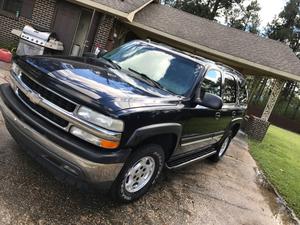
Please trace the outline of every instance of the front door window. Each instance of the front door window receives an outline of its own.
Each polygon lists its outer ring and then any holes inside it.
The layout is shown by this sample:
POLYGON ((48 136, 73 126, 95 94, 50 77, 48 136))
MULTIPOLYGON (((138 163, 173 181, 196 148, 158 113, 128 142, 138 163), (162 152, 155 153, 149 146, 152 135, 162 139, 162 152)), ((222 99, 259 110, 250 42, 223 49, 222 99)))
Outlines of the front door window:
POLYGON ((222 78, 221 73, 217 70, 216 70, 212 69, 214 70, 209 70, 205 76, 201 87, 201 97, 203 97, 205 93, 208 93, 213 94, 219 96, 221 96, 221 86, 222 78))

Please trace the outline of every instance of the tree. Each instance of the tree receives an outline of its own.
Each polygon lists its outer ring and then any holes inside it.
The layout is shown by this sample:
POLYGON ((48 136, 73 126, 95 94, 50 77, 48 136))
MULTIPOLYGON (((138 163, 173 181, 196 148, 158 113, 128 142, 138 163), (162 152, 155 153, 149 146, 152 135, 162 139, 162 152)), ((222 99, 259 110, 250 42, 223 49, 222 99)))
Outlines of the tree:
POLYGON ((216 19, 217 17, 221 15, 222 11, 231 9, 235 4, 240 4, 242 0, 165 0, 164 3, 172 6, 195 15, 206 18, 212 20, 216 19))
POLYGON ((254 33, 258 33, 258 28, 260 24, 259 12, 261 8, 256 0, 252 0, 249 4, 246 0, 164 0, 161 4, 166 4, 171 6, 182 10, 192 14, 212 20, 223 20, 225 17, 225 23, 229 26, 246 31, 254 33))
MULTIPOLYGON (((266 34, 269 38, 283 42, 289 45, 290 47, 300 59, 300 52, 300 0, 289 0, 281 13, 273 20, 271 24, 268 24, 266 34)), ((293 88, 297 83, 292 81, 287 81, 284 87, 282 94, 284 100, 288 100, 289 96, 293 96, 294 88, 293 88)), ((289 104, 286 106, 289 107, 289 104)))
POLYGON ((260 19, 259 15, 259 11, 261 10, 260 6, 257 0, 252 0, 248 5, 244 6, 243 4, 239 4, 235 7, 234 7, 225 14, 225 20, 228 25, 228 26, 253 33, 259 33, 260 19))
POLYGON ((287 43, 292 48, 294 52, 299 53, 300 51, 300 42, 299 44, 300 38, 300 0, 291 0, 285 5, 284 10, 280 13, 278 17, 273 20, 271 24, 268 24, 267 31, 266 33, 269 38, 283 42, 287 43))

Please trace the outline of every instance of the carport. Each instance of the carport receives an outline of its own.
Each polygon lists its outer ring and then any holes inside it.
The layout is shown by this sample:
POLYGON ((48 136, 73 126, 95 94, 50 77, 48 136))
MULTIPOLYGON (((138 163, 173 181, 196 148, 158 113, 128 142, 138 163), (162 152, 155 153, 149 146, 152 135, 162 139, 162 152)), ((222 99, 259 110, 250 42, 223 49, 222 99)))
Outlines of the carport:
POLYGON ((258 140, 262 140, 269 126, 268 120, 286 80, 291 80, 300 81, 300 65, 299 60, 289 47, 282 43, 232 28, 227 27, 212 21, 195 16, 173 8, 157 4, 150 4, 135 15, 133 22, 122 22, 115 25, 115 36, 119 38, 115 42, 119 44, 125 41, 136 38, 140 38, 144 39, 149 38, 155 41, 163 42, 175 47, 228 65, 237 69, 245 75, 264 76, 274 78, 273 89, 263 114, 261 118, 251 117, 248 124, 248 133, 258 140))

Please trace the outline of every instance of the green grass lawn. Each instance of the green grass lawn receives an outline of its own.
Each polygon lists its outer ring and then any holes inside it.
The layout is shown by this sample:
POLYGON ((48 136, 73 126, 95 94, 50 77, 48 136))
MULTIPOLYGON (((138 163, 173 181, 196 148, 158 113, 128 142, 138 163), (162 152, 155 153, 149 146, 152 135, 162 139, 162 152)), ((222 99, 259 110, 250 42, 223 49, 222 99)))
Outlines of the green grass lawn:
POLYGON ((260 167, 265 173, 268 178, 271 182, 285 199, 290 207, 293 208, 298 217, 300 217, 300 135, 296 134, 274 126, 271 126, 263 142, 259 143, 254 141, 250 141, 250 145, 251 153, 255 159, 258 163, 260 167))

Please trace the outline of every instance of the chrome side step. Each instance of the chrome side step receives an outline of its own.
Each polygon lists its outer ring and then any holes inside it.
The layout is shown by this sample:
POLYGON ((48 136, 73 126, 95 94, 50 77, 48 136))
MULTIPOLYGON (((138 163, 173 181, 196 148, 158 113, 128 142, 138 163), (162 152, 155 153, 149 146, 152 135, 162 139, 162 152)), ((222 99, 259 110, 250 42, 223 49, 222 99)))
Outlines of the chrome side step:
POLYGON ((217 153, 217 151, 214 151, 210 152, 201 156, 195 158, 185 162, 179 164, 174 166, 168 166, 167 162, 166 164, 166 167, 169 169, 176 169, 187 165, 193 163, 197 161, 199 161, 213 155, 217 153))

